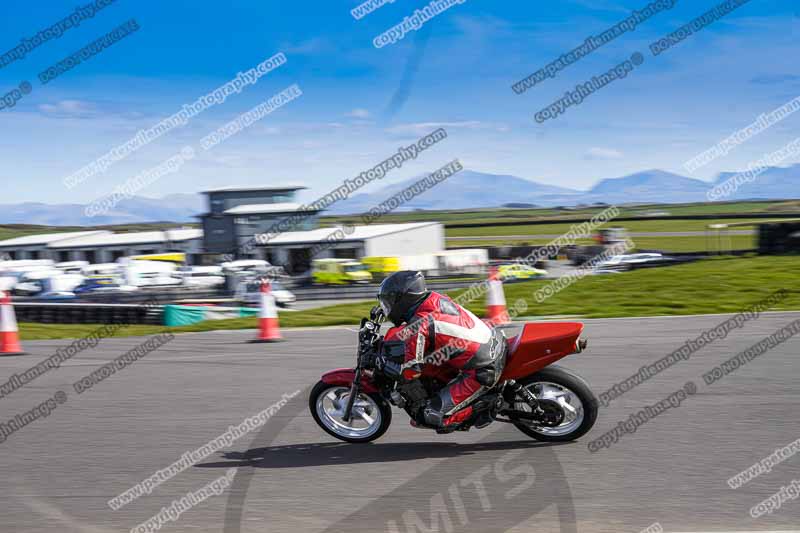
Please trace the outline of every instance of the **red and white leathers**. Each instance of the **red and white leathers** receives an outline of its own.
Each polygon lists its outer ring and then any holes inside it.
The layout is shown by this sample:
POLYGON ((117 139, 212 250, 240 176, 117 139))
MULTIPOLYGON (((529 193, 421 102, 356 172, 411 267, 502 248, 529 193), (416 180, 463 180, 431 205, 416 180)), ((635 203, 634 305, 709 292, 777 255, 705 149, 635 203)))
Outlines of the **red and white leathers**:
POLYGON ((404 344, 404 363, 402 367, 402 377, 407 380, 420 378, 424 364, 440 365, 459 370, 460 374, 441 390, 438 396, 431 400, 425 412, 426 423, 438 426, 447 426, 467 420, 474 412, 470 404, 499 379, 504 361, 506 343, 502 335, 488 326, 471 312, 454 303, 450 298, 432 291, 429 296, 413 311, 413 315, 403 325, 389 329, 384 338, 384 342, 404 344))

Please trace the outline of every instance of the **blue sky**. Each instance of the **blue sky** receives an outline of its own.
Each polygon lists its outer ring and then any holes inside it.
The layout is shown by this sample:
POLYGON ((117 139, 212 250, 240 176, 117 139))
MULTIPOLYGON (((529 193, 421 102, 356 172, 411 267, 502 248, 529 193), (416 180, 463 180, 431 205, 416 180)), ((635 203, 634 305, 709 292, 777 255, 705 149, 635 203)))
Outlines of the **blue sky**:
MULTIPOLYGON (((714 0, 683 0, 521 96, 512 92, 510 85, 646 5, 650 0, 564 0, 544 3, 515 0, 469 0, 446 11, 394 45, 376 49, 372 39, 428 3, 420 0, 396 0, 358 21, 349 13, 360 1, 232 1, 227 4, 203 1, 117 0, 94 17, 0 71, 0 95, 29 80, 34 89, 12 108, 0 110, 0 179, 4 185, 0 204, 28 201, 89 203, 137 173, 151 168, 272 95, 297 82, 304 95, 140 193, 152 197, 232 185, 305 184, 309 200, 388 157, 399 147, 442 125, 450 137, 374 186, 405 179, 459 157, 467 169, 513 175, 554 185, 586 189, 598 180, 654 168, 685 174, 681 164, 764 113, 800 95, 800 68, 797 64, 800 8, 795 0, 754 0, 657 58, 649 54, 646 46, 719 3, 714 0), (65 189, 62 180, 113 147, 277 52, 284 52, 289 62, 258 82, 74 189, 65 189), (578 84, 611 68, 638 50, 646 56, 645 64, 554 120, 538 125, 532 116, 578 84), (142 29, 44 86, 37 80, 38 73, 133 17, 142 29)), ((0 25, 0 54, 72 12, 79 2, 6 0, 0 25)), ((694 174, 710 180, 720 171, 736 170, 795 139, 800 116, 793 116, 694 174)))

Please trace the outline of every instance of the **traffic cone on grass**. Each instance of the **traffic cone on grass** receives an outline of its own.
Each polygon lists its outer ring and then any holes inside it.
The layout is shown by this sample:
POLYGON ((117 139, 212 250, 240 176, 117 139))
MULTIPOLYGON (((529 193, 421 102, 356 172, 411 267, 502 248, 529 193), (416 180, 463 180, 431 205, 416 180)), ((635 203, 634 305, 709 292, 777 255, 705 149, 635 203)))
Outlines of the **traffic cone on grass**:
POLYGON ((488 282, 487 303, 487 310, 486 314, 488 322, 495 326, 504 325, 510 323, 509 315, 507 310, 502 281, 499 279, 497 267, 492 267, 490 271, 488 282))

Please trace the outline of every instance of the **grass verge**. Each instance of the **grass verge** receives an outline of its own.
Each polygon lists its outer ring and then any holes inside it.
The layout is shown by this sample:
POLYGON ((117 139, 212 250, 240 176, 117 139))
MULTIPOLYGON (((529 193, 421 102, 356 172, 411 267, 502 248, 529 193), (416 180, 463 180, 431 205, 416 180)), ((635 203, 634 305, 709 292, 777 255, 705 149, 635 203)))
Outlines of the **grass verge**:
MULTIPOLYGON (((576 315, 591 318, 724 313, 735 313, 761 300, 778 289, 786 289, 790 295, 773 310, 800 310, 800 287, 797 276, 800 265, 800 256, 775 257, 715 258, 671 267, 646 269, 615 275, 589 276, 578 281, 540 304, 535 302, 534 291, 553 281, 544 280, 504 285, 508 305, 522 297, 528 304, 527 316, 576 315)), ((280 313, 281 327, 316 327, 355 324, 369 311, 372 303, 355 303, 330 306, 301 312, 280 313)), ((257 327, 254 317, 226 320, 210 321, 186 327, 170 328, 159 326, 130 326, 119 331, 119 336, 149 335, 165 331, 178 333, 230 329, 245 329, 257 327)), ((77 338, 90 333, 98 325, 57 325, 22 323, 20 327, 22 340, 77 338)), ((483 300, 471 303, 468 307, 480 317, 485 313, 483 300)), ((462 291, 451 291, 451 295, 457 295, 462 291)))
MULTIPOLYGON (((636 246, 634 250, 659 250, 669 253, 718 251, 720 248, 724 251, 753 249, 757 247, 756 237, 748 235, 734 235, 720 238, 714 237, 708 239, 704 236, 636 237, 631 239, 636 246)), ((551 241, 537 239, 521 239, 459 240, 447 240, 447 248, 465 248, 514 245, 529 245, 534 246, 547 244, 551 241)), ((583 239, 575 242, 577 244, 595 244, 593 240, 583 239)))

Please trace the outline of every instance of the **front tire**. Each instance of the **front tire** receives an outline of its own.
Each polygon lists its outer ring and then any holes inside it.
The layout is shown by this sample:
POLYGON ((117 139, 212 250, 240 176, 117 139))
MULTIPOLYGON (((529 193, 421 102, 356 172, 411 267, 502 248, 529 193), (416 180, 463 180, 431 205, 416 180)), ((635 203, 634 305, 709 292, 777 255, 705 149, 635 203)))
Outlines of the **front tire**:
POLYGON ((309 397, 309 408, 316 423, 325 431, 332 436, 340 440, 351 443, 366 443, 377 439, 385 433, 391 423, 392 411, 388 402, 378 394, 361 392, 354 405, 351 420, 346 423, 342 418, 350 391, 350 386, 334 385, 320 381, 313 388, 309 397))
MULTIPOLYGON (((519 420, 513 423, 520 431, 537 440, 547 442, 564 442, 576 440, 588 432, 596 422, 598 411, 598 401, 585 380, 576 374, 559 366, 549 366, 534 374, 518 381, 518 383, 528 389, 539 399, 548 399, 557 402, 564 412, 564 420, 556 427, 538 425, 532 421, 519 420)), ((520 399, 513 408, 530 411, 531 407, 520 399)))

